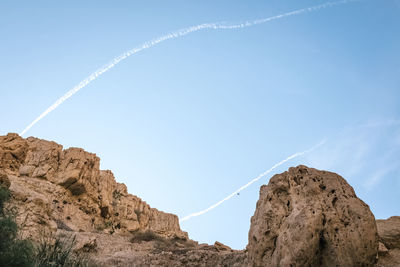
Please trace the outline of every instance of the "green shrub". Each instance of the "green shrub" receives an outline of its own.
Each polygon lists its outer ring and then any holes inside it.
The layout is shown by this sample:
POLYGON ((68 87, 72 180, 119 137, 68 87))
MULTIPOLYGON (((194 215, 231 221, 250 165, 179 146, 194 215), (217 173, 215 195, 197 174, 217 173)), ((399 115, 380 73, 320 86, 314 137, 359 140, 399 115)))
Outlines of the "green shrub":
POLYGON ((16 238, 18 229, 17 225, 13 219, 13 218, 7 216, 7 217, 4 216, 0 218, 0 251, 1 251, 7 247, 8 243, 12 241, 16 238))
POLYGON ((34 249, 31 242, 27 240, 20 240, 16 239, 9 243, 7 249, 0 251, 0 261, 2 266, 17 267, 27 267, 34 266, 33 263, 34 249))
POLYGON ((37 246, 36 253, 36 266, 65 266, 66 263, 72 252, 72 249, 75 241, 75 237, 63 237, 59 236, 54 238, 52 234, 48 234, 43 232, 41 235, 41 240, 37 246))
POLYGON ((3 187, 0 187, 0 263, 4 266, 28 266, 26 267, 33 266, 33 247, 31 243, 27 240, 22 240, 18 239, 18 227, 15 221, 13 214, 8 214, 8 212, 4 210, 4 206, 5 202, 9 199, 10 195, 9 190, 3 187))
POLYGON ((0 215, 3 215, 4 211, 4 203, 9 200, 10 195, 9 190, 7 188, 0 186, 0 215))
POLYGON ((75 236, 71 235, 60 235, 54 236, 51 234, 42 233, 42 237, 37 247, 35 258, 35 266, 45 267, 56 266, 75 266, 73 267, 96 266, 86 255, 82 254, 78 254, 73 252, 73 248, 76 243, 75 236))

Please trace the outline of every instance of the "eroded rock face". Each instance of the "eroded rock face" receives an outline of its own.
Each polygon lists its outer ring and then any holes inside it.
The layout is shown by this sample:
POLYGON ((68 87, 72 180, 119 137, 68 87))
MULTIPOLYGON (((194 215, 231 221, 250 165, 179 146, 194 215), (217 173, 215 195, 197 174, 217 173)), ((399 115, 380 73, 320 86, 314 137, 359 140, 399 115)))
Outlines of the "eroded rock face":
POLYGON ((27 142, 16 134, 11 133, 5 136, 0 136, 0 168, 7 170, 13 171, 18 170, 21 164, 25 159, 27 151, 27 142))
POLYGON ((386 220, 376 220, 377 225, 380 243, 379 244, 379 257, 378 266, 383 267, 400 266, 400 216, 393 216, 386 220))
POLYGON ((368 206, 357 197, 352 187, 341 177, 334 173, 298 166, 271 178, 269 184, 261 187, 260 194, 255 213, 251 220, 248 249, 249 261, 252 266, 313 266, 374 266, 378 249, 378 239, 375 219, 368 206))
POLYGON ((380 240, 388 249, 400 249, 400 216, 393 216, 386 220, 378 220, 376 221, 378 229, 380 240))
POLYGON ((26 226, 24 229, 26 234, 32 236, 42 228, 59 229, 74 231, 118 233, 131 232, 150 229, 162 236, 171 237, 187 238, 187 234, 180 229, 177 215, 165 213, 151 207, 139 198, 128 193, 125 185, 116 182, 114 176, 111 171, 103 171, 99 169, 100 160, 95 154, 87 152, 79 148, 71 148, 64 150, 62 146, 56 143, 31 137, 24 139, 16 134, 9 134, 5 136, 0 136, 0 182, 11 189, 14 202, 20 212, 18 220, 26 226))
POLYGON ((30 137, 26 139, 27 143, 27 153, 26 158, 23 163, 19 169, 19 175, 26 176, 34 178, 42 178, 54 182, 56 174, 58 170, 60 160, 60 156, 62 152, 62 146, 50 141, 42 140, 35 138, 30 137))

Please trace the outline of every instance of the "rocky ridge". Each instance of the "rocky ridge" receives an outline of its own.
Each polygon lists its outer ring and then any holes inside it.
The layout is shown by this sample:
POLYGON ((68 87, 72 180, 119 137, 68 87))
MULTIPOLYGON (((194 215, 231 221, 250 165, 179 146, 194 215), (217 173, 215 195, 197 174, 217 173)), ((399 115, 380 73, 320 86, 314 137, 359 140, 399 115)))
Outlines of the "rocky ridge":
POLYGON ((117 183, 111 171, 99 169, 100 160, 95 154, 87 152, 79 148, 70 148, 63 150, 62 146, 56 143, 31 137, 24 139, 15 134, 0 137, 0 173, 11 181, 10 188, 15 203, 19 210, 19 220, 24 222, 24 230, 28 236, 35 236, 40 228, 61 229, 77 232, 92 232, 101 231, 107 233, 127 233, 142 230, 151 230, 164 237, 170 237, 187 238, 187 233, 181 231, 177 215, 165 213, 152 208, 138 197, 128 193, 125 184, 117 183))

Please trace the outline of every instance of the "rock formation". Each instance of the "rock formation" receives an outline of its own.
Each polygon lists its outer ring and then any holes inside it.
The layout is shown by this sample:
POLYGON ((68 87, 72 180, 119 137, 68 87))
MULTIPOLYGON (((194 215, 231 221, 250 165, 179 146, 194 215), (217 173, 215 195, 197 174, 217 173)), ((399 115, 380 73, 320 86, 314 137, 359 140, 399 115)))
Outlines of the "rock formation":
POLYGON ((152 208, 148 204, 137 197, 128 193, 125 185, 116 182, 111 171, 104 171, 99 169, 100 160, 95 154, 89 153, 79 148, 71 148, 63 150, 62 146, 53 142, 32 138, 24 139, 15 134, 0 137, 0 169, 1 183, 11 181, 10 190, 21 215, 18 219, 24 222, 24 230, 28 236, 35 236, 39 228, 62 229, 67 229, 71 231, 91 232, 100 230, 109 233, 115 233, 134 232, 140 230, 151 230, 162 236, 169 237, 187 238, 187 233, 180 230, 178 219, 176 215, 165 213, 152 208))
POLYGON ((249 259, 253 266, 374 266, 378 249, 378 241, 377 230, 374 217, 367 205, 357 197, 352 187, 339 175, 302 166, 298 166, 278 175, 273 176, 267 186, 262 186, 255 213, 251 220, 248 249, 249 259))
POLYGON ((177 215, 165 213, 151 207, 139 198, 128 193, 125 185, 116 182, 112 171, 99 169, 100 160, 95 154, 89 153, 79 148, 71 148, 63 150, 62 146, 56 143, 31 137, 24 139, 16 134, 0 135, 0 185, 9 188, 12 196, 10 206, 16 207, 18 212, 17 220, 20 226, 20 232, 23 237, 38 241, 44 233, 54 232, 56 235, 75 236, 77 243, 74 250, 80 253, 86 253, 95 258, 97 263, 107 266, 227 266, 246 266, 247 256, 246 251, 235 251, 217 241, 214 246, 198 243, 188 239, 188 235, 180 229, 177 215), (134 242, 132 236, 149 231, 153 235, 150 239, 134 242))
POLYGON ((125 185, 116 182, 112 171, 98 169, 101 161, 96 155, 77 148, 64 149, 60 144, 31 137, 26 139, 14 134, 0 136, 0 186, 9 188, 12 197, 10 205, 16 207, 18 212, 17 220, 22 236, 37 240, 45 230, 61 235, 74 235, 77 241, 74 251, 88 255, 104 266, 326 266, 400 266, 400 217, 392 217, 387 220, 375 220, 368 206, 357 197, 352 187, 339 175, 302 166, 291 168, 286 172, 273 176, 268 185, 261 186, 260 195, 251 224, 247 249, 238 251, 216 241, 214 245, 200 244, 189 239, 187 233, 180 229, 177 216, 159 211, 151 207, 139 198, 128 193, 125 185))
POLYGON ((377 220, 377 224, 379 236, 379 259, 378 266, 400 266, 400 216, 393 216, 386 220, 377 220))

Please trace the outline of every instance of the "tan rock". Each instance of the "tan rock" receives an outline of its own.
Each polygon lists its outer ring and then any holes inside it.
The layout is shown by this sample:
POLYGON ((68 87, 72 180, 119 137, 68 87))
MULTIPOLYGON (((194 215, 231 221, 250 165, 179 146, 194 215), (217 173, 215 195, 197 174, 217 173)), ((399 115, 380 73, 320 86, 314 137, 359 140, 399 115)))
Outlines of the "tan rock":
POLYGON ((390 249, 392 250, 388 250, 385 254, 380 254, 378 258, 378 262, 376 266, 377 267, 395 267, 400 266, 400 249, 390 249))
POLYGON ((114 198, 117 198, 121 196, 116 195, 118 191, 116 191, 117 184, 116 183, 114 176, 112 172, 108 170, 104 171, 100 171, 98 192, 100 200, 100 205, 102 210, 101 214, 104 218, 113 214, 113 203, 114 198))
POLYGON ((19 169, 20 165, 24 162, 28 148, 26 140, 20 137, 14 133, 10 133, 5 136, 0 136, 0 168, 1 168, 7 171, 15 171, 19 169))
POLYGON ((249 233, 249 242, 248 246, 249 260, 252 266, 323 266, 374 266, 378 249, 378 242, 377 231, 374 217, 367 205, 357 197, 352 187, 339 175, 302 166, 298 166, 286 172, 273 176, 267 186, 261 186, 260 195, 254 215, 251 220, 251 227, 249 233))
POLYGON ((385 245, 381 242, 379 242, 378 252, 379 256, 382 256, 387 254, 389 250, 387 249, 385 245))
POLYGON ((232 251, 232 249, 228 246, 224 245, 224 244, 217 241, 214 243, 214 247, 218 250, 216 251, 232 251))
POLYGON ((98 193, 100 172, 99 168, 100 160, 95 154, 89 153, 79 148, 70 148, 61 152, 56 180, 55 182, 70 190, 73 195, 79 195, 86 193, 93 198, 97 197, 98 193))
POLYGON ((71 148, 63 150, 61 145, 56 143, 31 137, 24 139, 15 134, 9 134, 5 136, 0 136, 0 180, 7 185, 11 184, 10 190, 13 196, 14 204, 19 210, 21 215, 18 219, 24 226, 23 231, 33 238, 41 228, 55 229, 55 227, 72 231, 86 231, 90 232, 103 231, 109 233, 126 233, 150 229, 165 237, 179 236, 187 239, 187 234, 180 229, 178 219, 176 215, 165 213, 152 208, 139 198, 128 193, 125 185, 116 182, 114 176, 111 171, 103 171, 99 170, 100 160, 95 154, 87 152, 79 148, 71 148))
POLYGON ((87 235, 85 239, 78 239, 78 241, 74 248, 75 251, 79 253, 90 253, 97 252, 98 245, 97 244, 97 239, 94 237, 89 237, 87 235))
POLYGON ((379 237, 381 242, 389 249, 396 249, 394 248, 400 249, 400 216, 393 216, 386 220, 376 220, 379 237))
POLYGON ((101 264, 105 266, 172 266, 180 267, 193 266, 238 267, 247 266, 247 254, 244 250, 239 251, 235 250, 229 251, 217 251, 213 246, 207 245, 199 245, 195 242, 186 240, 169 239, 169 240, 157 238, 149 241, 131 242, 132 235, 128 236, 111 235, 100 233, 92 233, 80 232, 76 234, 77 240, 76 250, 80 250, 86 244, 93 244, 93 239, 96 239, 96 251, 89 254, 101 264))
POLYGON ((31 137, 26 139, 29 147, 28 149, 26 158, 23 165, 19 168, 19 174, 25 176, 48 179, 50 181, 54 181, 54 178, 58 169, 60 154, 62 150, 62 146, 50 141, 43 140, 31 137))

